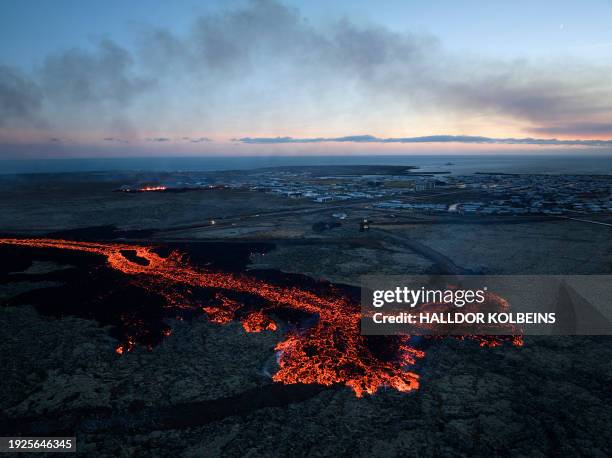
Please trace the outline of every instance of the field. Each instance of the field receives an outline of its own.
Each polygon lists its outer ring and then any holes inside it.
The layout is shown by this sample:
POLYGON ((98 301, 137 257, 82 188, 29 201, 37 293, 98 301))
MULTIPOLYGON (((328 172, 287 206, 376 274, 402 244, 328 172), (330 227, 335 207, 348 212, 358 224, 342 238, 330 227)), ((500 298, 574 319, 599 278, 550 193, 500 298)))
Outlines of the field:
MULTIPOLYGON (((139 345, 119 356, 115 350, 122 343, 111 319, 68 310, 58 314, 43 307, 34 291, 73 282, 77 265, 86 284, 85 268, 115 288, 114 278, 102 275, 99 261, 68 257, 28 260, 2 247, 1 278, 0 377, 4 380, 0 400, 2 430, 42 435, 59 432, 78 435, 80 453, 107 450, 109 455, 123 456, 155 450, 169 456, 262 456, 266 455, 297 456, 372 454, 399 456, 522 454, 574 455, 589 450, 590 456, 606 456, 612 452, 611 337, 525 337, 524 345, 481 348, 476 342, 451 338, 421 342, 425 356, 412 367, 419 375, 419 389, 404 393, 388 387, 361 398, 344 385, 278 384, 271 379, 278 369, 275 348, 288 328, 247 333, 239 321, 217 324, 204 313, 180 314, 159 318, 172 333, 150 347, 139 345)), ((313 280, 358 288, 360 275, 371 273, 432 273, 459 269, 492 274, 607 274, 612 272, 612 238, 608 227, 558 219, 436 218, 426 215, 394 215, 374 209, 371 202, 317 204, 307 199, 290 199, 255 191, 223 189, 177 193, 154 192, 132 193, 112 192, 135 177, 131 174, 62 174, 0 177, 0 230, 4 237, 44 237, 165 247, 184 247, 194 263, 262 278, 290 273, 308 276, 285 279, 315 288, 313 280), (322 230, 312 228, 316 222, 339 222, 340 226, 322 230), (372 221, 371 230, 359 232, 359 224, 365 217, 372 221), (340 210, 348 215, 340 221, 331 216, 340 210)))

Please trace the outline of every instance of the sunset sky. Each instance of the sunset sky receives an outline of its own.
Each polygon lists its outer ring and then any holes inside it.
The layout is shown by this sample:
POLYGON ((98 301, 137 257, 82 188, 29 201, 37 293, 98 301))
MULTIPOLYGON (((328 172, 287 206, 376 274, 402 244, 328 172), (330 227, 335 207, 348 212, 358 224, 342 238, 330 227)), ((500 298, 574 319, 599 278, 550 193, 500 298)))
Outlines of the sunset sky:
POLYGON ((141 156, 146 155, 379 154, 566 150, 612 153, 612 2, 608 0, 576 1, 328 1, 235 1, 3 0, 0 4, 0 158, 141 156))

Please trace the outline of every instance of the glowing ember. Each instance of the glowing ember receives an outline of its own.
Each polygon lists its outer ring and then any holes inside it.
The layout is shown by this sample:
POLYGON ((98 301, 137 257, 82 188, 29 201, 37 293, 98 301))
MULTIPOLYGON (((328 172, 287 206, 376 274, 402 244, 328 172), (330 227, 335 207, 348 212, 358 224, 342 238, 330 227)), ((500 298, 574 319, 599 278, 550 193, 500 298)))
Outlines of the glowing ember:
POLYGON ((217 297, 221 302, 221 306, 215 306, 203 307, 203 311, 206 312, 211 322, 219 324, 225 324, 231 322, 235 317, 235 313, 239 310, 241 306, 238 302, 226 297, 222 295, 217 295, 217 297))
MULTIPOLYGON (((168 306, 203 310, 212 322, 222 324, 240 317, 244 328, 248 332, 275 331, 278 325, 268 316, 276 309, 286 309, 318 317, 316 323, 311 328, 290 331, 277 346, 279 370, 273 377, 274 381, 287 384, 310 383, 325 385, 343 384, 352 388, 358 397, 375 392, 384 385, 403 392, 419 388, 419 375, 406 369, 426 354, 410 345, 408 337, 389 338, 388 343, 395 356, 381 359, 368 344, 367 337, 360 335, 360 311, 359 306, 338 292, 321 295, 293 286, 281 286, 243 275, 202 270, 190 265, 180 253, 173 251, 167 258, 156 254, 151 247, 112 243, 81 242, 50 239, 25 239, 3 238, 0 243, 31 247, 81 251, 105 256, 110 267, 131 277, 132 282, 146 289, 160 294, 166 299, 168 306), (240 315, 243 304, 226 296, 223 291, 249 295, 260 299, 267 305, 240 315), (190 294, 190 288, 205 288, 217 291, 214 305, 201 306, 190 294)), ((474 337, 483 346, 494 347, 506 341, 521 345, 521 337, 480 337, 474 337)), ((131 351, 136 343, 132 336, 114 351, 119 354, 131 351)), ((171 332, 163 331, 166 336, 171 332)))
POLYGON ((241 322, 246 332, 259 332, 267 330, 275 331, 277 328, 276 323, 266 316, 266 315, 259 311, 250 313, 250 314, 241 322))
POLYGON ((144 186, 146 187, 139 188, 138 191, 141 192, 155 192, 164 191, 168 188, 164 186, 144 186))

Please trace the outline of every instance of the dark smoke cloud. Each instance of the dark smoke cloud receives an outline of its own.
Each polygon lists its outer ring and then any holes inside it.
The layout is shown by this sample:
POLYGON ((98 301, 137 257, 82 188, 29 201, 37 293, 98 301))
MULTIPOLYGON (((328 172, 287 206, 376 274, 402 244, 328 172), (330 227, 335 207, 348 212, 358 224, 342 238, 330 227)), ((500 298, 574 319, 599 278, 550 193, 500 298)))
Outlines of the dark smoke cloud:
MULTIPOLYGON (((73 49, 49 56, 34 74, 26 75, 0 66, 0 122, 31 126, 38 117, 63 130, 104 126, 111 129, 120 119, 127 132, 171 132, 192 131, 193 127, 221 131, 251 129, 263 132, 280 127, 285 131, 319 123, 333 132, 339 119, 348 119, 356 129, 368 129, 372 123, 399 116, 414 117, 442 113, 459 117, 484 116, 521 123, 534 133, 546 135, 571 135, 577 119, 599 119, 612 114, 612 83, 609 66, 587 68, 570 62, 509 61, 447 53, 435 37, 426 34, 398 33, 382 26, 357 25, 346 18, 326 27, 304 20, 299 11, 273 0, 254 0, 243 6, 194 19, 191 29, 182 33, 156 28, 140 29, 141 46, 131 51, 109 40, 102 40, 92 49, 73 49)), ((506 142, 534 144, 563 144, 555 140, 513 139, 490 139, 477 142, 506 142)), ((590 134, 584 123, 575 135, 590 134)), ((344 136, 333 141, 367 141, 344 136)), ((202 138, 185 142, 207 142, 202 138)), ((593 136, 606 131, 592 130, 593 136)), ((127 133, 110 130, 123 137, 127 133)))
POLYGON ((136 96, 152 86, 154 79, 135 76, 132 70, 134 63, 132 55, 128 51, 109 40, 102 40, 93 51, 87 51, 76 48, 68 50, 62 53, 47 57, 39 72, 40 84, 47 97, 54 103, 68 109, 73 108, 78 109, 85 106, 92 105, 96 107, 101 105, 117 108, 127 105, 136 96))
POLYGON ((554 135, 573 135, 582 136, 601 135, 612 136, 612 123, 571 123, 569 124, 555 125, 532 128, 529 130, 535 134, 554 135))
POLYGON ((28 75, 6 66, 0 65, 0 125, 10 125, 26 127, 73 130, 88 126, 96 126, 104 125, 114 129, 118 119, 122 119, 121 130, 130 130, 130 120, 121 115, 122 111, 130 106, 136 98, 148 92, 155 84, 155 77, 136 75, 134 57, 130 52, 111 41, 106 39, 100 41, 90 50, 75 48, 48 56, 37 69, 28 75))
POLYGON ((345 115, 349 112, 371 114, 378 111, 390 117, 394 111, 432 112, 437 111, 509 117, 531 124, 548 124, 612 112, 612 84, 608 76, 609 68, 584 68, 571 62, 532 62, 525 60, 501 61, 446 53, 436 38, 428 35, 395 32, 383 27, 356 25, 348 20, 339 21, 330 30, 305 21, 297 10, 269 0, 252 1, 244 8, 198 19, 189 35, 182 38, 167 30, 150 31, 145 42, 148 50, 155 50, 155 56, 147 61, 156 68, 175 68, 196 76, 202 83, 202 89, 214 91, 223 98, 239 92, 247 99, 263 95, 269 100, 236 100, 234 104, 252 110, 253 116, 279 112, 269 123, 295 117, 295 106, 317 107, 322 116, 345 115), (263 89, 252 82, 267 80, 274 90, 263 89), (246 80, 249 86, 243 93, 240 89, 246 80), (349 87, 351 95, 344 95, 349 87))
POLYGON ((36 83, 31 80, 28 76, 17 70, 4 65, 0 65, 0 126, 6 123, 14 121, 23 121, 33 123, 38 122, 38 114, 42 104, 42 92, 36 83))

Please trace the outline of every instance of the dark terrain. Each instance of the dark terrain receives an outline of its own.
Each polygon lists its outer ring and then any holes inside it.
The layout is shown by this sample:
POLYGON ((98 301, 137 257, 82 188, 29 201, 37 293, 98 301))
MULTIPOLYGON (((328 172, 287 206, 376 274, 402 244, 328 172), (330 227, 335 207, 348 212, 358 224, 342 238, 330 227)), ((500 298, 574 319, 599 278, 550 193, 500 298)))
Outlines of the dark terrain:
MULTIPOLYGON (((525 337, 524 347, 480 348, 477 343, 450 338, 422 343, 428 355, 416 365, 421 388, 408 394, 386 389, 359 399, 348 387, 275 384, 270 378, 277 368, 273 349, 287 329, 247 334, 237 320, 224 325, 211 323, 205 315, 163 308, 161 298, 125 283, 119 274, 104 267, 99 256, 64 251, 0 248, 0 380, 0 429, 3 434, 76 435, 79 455, 124 456, 151 454, 157 456, 541 456, 612 455, 612 337, 525 337), (136 329, 148 329, 131 352, 119 356, 115 351, 122 338, 136 329), (134 317, 134 330, 119 317, 127 314, 134 317)), ((497 220, 487 224, 432 223, 383 226, 368 233, 358 233, 358 222, 370 209, 353 209, 340 227, 316 233, 311 226, 325 214, 310 203, 239 191, 221 190, 199 193, 147 193, 129 196, 111 192, 126 178, 64 175, 45 179, 6 178, 2 181, 0 232, 12 235, 142 243, 184 250, 197 265, 244 272, 281 282, 297 281, 318 289, 328 281, 348 284, 346 292, 354 290, 361 274, 372 272, 402 273, 435 272, 456 268, 488 273, 610 273, 612 269, 610 229, 571 222, 539 220, 502 225, 497 220), (213 218, 260 213, 260 217, 201 229, 202 224, 213 218), (263 211, 290 211, 293 207, 313 208, 313 212, 264 216, 263 211), (199 227, 168 234, 160 229, 183 225, 199 227)), ((285 323, 307 321, 308 317, 286 317, 285 323)))

